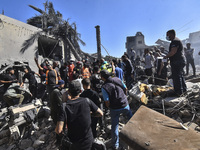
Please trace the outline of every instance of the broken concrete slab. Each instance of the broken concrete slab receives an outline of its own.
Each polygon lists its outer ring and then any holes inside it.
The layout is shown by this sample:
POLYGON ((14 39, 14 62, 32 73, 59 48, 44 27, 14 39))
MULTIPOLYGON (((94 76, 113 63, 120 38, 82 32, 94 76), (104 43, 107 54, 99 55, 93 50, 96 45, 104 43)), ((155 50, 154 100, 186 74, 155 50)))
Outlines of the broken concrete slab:
POLYGON ((195 131, 190 129, 186 130, 182 127, 180 123, 172 119, 144 106, 141 106, 137 112, 135 114, 124 127, 120 133, 120 139, 121 139, 133 149, 136 150, 175 150, 182 149, 180 150, 189 149, 195 149, 193 150, 199 149, 200 145, 199 140, 200 142, 200 134, 196 133, 195 131))

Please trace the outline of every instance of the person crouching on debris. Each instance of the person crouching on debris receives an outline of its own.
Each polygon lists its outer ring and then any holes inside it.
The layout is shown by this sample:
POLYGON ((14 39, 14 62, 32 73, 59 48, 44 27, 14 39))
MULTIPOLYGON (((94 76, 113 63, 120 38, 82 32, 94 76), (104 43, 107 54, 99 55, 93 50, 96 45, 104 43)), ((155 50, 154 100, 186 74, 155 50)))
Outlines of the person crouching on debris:
POLYGON ((13 83, 17 83, 18 81, 15 75, 15 72, 13 68, 9 68, 5 71, 8 72, 3 76, 3 80, 0 80, 0 83, 4 84, 4 95, 10 85, 13 83))
MULTIPOLYGON (((64 88, 65 82, 64 80, 60 80, 59 79, 58 84, 53 90, 51 93, 50 98, 50 102, 51 118, 52 118, 55 125, 56 125, 57 121, 59 108, 61 107, 62 103, 62 95, 61 90, 64 88)), ((59 145, 61 141, 61 137, 57 134, 56 135, 56 145, 59 145)))
POLYGON ((126 91, 127 89, 125 85, 119 78, 115 77, 112 78, 107 70, 104 70, 100 72, 102 80, 104 81, 104 83, 102 87, 102 91, 104 102, 105 100, 105 104, 109 109, 110 107, 111 123, 111 127, 112 145, 113 149, 117 150, 119 147, 119 134, 118 127, 120 114, 123 114, 128 117, 129 120, 132 116, 132 113, 129 106, 126 94, 126 91))
POLYGON ((34 74, 38 74, 36 75, 41 76, 39 74, 34 72, 35 71, 30 70, 26 67, 24 67, 24 71, 25 73, 23 77, 23 81, 20 86, 22 87, 24 84, 25 79, 28 79, 29 83, 29 90, 33 96, 32 98, 34 99, 37 98, 37 81, 34 74))
POLYGON ((58 120, 57 125, 55 130, 57 134, 61 134, 63 130, 63 129, 67 124, 68 130, 68 136, 72 143, 71 148, 73 150, 90 150, 92 146, 93 141, 93 137, 91 127, 91 113, 100 117, 104 114, 103 113, 100 108, 97 107, 92 101, 87 98, 79 97, 79 96, 81 92, 81 86, 80 82, 76 81, 73 80, 69 85, 69 93, 71 97, 66 103, 63 103, 63 107, 61 108, 58 116, 58 120))
POLYGON ((12 83, 8 88, 6 92, 3 96, 4 101, 10 106, 12 106, 17 105, 15 104, 21 105, 24 99, 24 94, 23 96, 22 92, 26 92, 26 93, 30 94, 31 97, 33 95, 28 91, 25 89, 21 88, 19 83, 12 83), (16 102, 17 101, 19 102, 16 102))

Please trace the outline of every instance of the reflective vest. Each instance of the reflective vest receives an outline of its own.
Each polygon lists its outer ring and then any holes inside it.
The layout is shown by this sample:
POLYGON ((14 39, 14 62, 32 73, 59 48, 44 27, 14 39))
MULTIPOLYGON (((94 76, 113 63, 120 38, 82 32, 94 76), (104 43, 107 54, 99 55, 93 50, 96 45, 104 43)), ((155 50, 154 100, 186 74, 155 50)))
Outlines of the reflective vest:
MULTIPOLYGON (((56 84, 58 84, 58 79, 57 72, 54 68, 53 71, 55 72, 56 80, 56 84)), ((46 73, 46 84, 48 84, 48 76, 49 70, 47 70, 46 73)))
POLYGON ((108 63, 106 62, 108 61, 105 61, 100 68, 100 71, 105 70, 106 70, 111 73, 112 71, 112 66, 108 63))
POLYGON ((91 75, 88 68, 84 68, 83 66, 82 73, 82 77, 85 78, 90 78, 91 75))

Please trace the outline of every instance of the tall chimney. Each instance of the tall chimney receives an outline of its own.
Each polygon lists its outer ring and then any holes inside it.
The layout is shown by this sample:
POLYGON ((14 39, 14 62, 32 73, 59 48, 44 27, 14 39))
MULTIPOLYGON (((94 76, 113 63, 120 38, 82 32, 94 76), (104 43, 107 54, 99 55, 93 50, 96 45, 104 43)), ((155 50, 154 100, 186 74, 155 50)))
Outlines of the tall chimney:
POLYGON ((100 31, 100 26, 98 25, 94 27, 96 28, 96 34, 97 44, 97 48, 98 60, 102 59, 101 58, 101 44, 100 31))

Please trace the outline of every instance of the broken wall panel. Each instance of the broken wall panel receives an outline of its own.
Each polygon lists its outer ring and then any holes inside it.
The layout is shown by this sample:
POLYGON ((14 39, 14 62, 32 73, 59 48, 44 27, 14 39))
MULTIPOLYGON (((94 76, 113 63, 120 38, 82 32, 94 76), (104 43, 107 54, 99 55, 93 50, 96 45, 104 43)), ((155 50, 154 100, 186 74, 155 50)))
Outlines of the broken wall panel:
POLYGON ((121 139, 133 149, 136 150, 180 150, 178 149, 184 150, 188 149, 197 150, 200 148, 200 134, 197 133, 193 130, 186 130, 176 121, 155 111, 148 108, 144 106, 141 106, 135 114, 124 127, 120 133, 120 139, 121 139))

